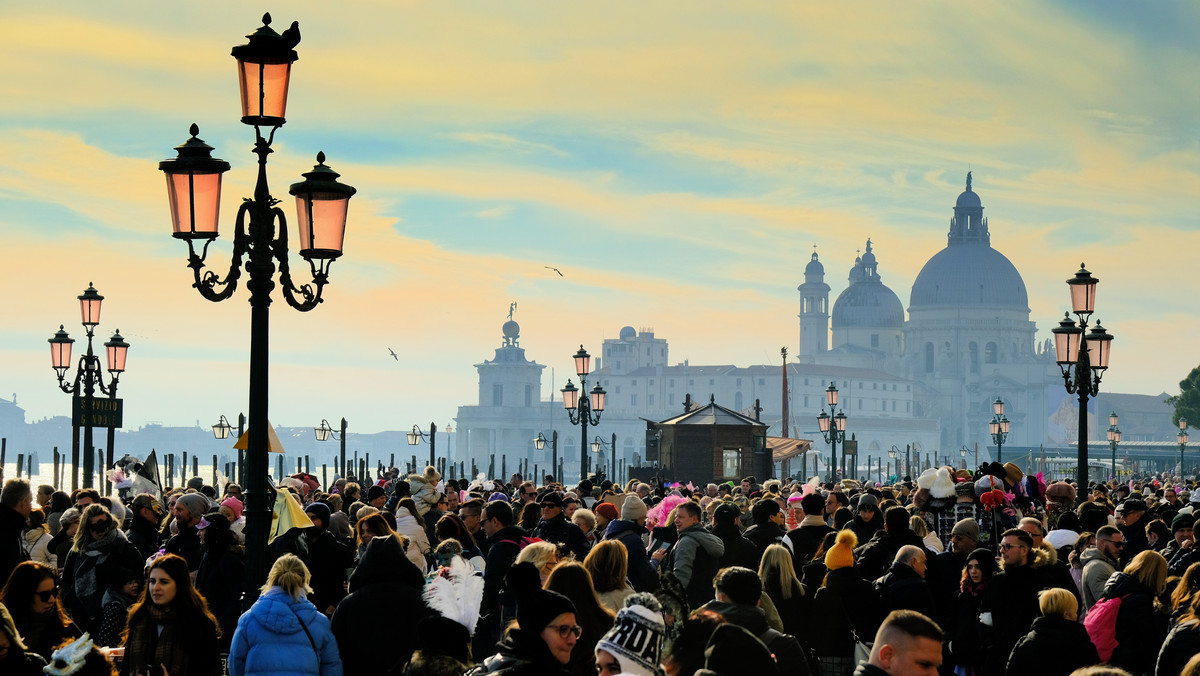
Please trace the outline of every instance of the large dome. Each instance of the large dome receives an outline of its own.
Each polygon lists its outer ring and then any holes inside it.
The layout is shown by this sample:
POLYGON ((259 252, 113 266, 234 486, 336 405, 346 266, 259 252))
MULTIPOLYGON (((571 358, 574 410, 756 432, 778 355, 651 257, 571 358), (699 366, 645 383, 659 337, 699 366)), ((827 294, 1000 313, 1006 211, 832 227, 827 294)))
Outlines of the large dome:
POLYGON ((1004 255, 984 243, 973 243, 968 245, 949 246, 932 257, 921 270, 912 287, 909 309, 939 306, 976 307, 995 307, 1022 310, 1029 313, 1027 290, 1018 270, 1004 255))
POLYGON ((1029 312, 1027 290, 1017 269, 1004 255, 991 247, 987 220, 982 217, 983 208, 979 197, 972 189, 972 176, 968 171, 965 191, 959 195, 955 205, 946 247, 927 262, 918 275, 912 287, 909 310, 934 307, 970 307, 1012 309, 1029 312))

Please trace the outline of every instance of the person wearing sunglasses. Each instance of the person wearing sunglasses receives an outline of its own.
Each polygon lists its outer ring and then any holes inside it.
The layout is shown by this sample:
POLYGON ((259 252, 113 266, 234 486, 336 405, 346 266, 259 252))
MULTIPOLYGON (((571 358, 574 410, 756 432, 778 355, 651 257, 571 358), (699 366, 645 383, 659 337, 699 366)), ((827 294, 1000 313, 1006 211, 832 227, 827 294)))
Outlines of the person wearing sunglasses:
POLYGON ((59 580, 55 570, 45 565, 27 560, 14 569, 0 593, 0 602, 11 614, 18 634, 24 639, 27 649, 48 660, 56 646, 65 640, 77 638, 83 633, 70 619, 63 608, 59 598, 59 580))
POLYGON ((87 506, 82 513, 81 523, 63 567, 63 603, 77 623, 94 636, 100 628, 104 593, 126 575, 141 572, 144 559, 120 529, 110 512, 101 504, 96 503, 87 506))
POLYGON ((467 673, 471 676, 511 675, 566 676, 571 673, 567 668, 573 651, 583 631, 576 621, 576 609, 571 600, 559 593, 542 589, 537 568, 531 563, 517 563, 509 570, 506 579, 509 590, 515 595, 517 603, 516 622, 508 628, 494 655, 485 658, 477 668, 467 673))
POLYGON ((1121 569, 1121 554, 1125 546, 1123 533, 1115 526, 1107 525, 1097 530, 1095 546, 1085 549, 1079 558, 1083 563, 1082 586, 1082 609, 1081 614, 1085 616, 1089 609, 1102 597, 1106 583, 1113 573, 1121 569))

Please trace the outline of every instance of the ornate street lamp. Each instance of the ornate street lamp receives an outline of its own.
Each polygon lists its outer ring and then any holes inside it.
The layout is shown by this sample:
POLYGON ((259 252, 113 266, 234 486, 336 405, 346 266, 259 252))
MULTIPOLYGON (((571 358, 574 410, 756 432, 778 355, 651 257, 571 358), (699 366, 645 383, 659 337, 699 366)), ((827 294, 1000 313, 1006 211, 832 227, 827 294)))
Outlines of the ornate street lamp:
POLYGON ((1122 435, 1117 425, 1118 421, 1118 415, 1114 410, 1109 417, 1110 424, 1107 433, 1107 440, 1109 441, 1111 454, 1111 472, 1113 481, 1117 478, 1116 459, 1116 455, 1117 447, 1121 440, 1122 435))
POLYGON ((1010 427, 1010 423, 1004 413, 1004 402, 998 396, 993 403, 994 416, 989 423, 989 431, 993 440, 997 447, 997 462, 1002 462, 1002 446, 1007 437, 1010 427))
POLYGON ((249 43, 232 49, 238 67, 243 123, 254 127, 258 172, 253 197, 243 201, 236 215, 230 268, 224 278, 204 268, 209 245, 217 238, 222 175, 231 165, 211 156, 212 148, 198 137, 198 126, 190 125, 191 137, 175 149, 178 156, 158 163, 166 177, 174 237, 187 241, 194 286, 203 297, 214 302, 231 298, 244 269, 249 275, 251 313, 248 472, 245 482, 247 558, 244 605, 253 603, 267 574, 267 538, 271 523, 272 496, 268 485, 269 311, 277 263, 281 290, 287 303, 299 311, 309 311, 320 305, 331 262, 341 255, 348 203, 356 189, 336 181, 338 175, 325 165, 323 152, 317 155, 318 165, 288 190, 298 204, 299 255, 309 263, 313 281, 296 287, 290 275, 287 220, 267 184, 266 165, 275 133, 284 123, 291 68, 298 57, 294 49, 300 39, 298 23, 280 34, 270 28, 271 16, 265 13, 262 26, 248 37, 249 43))
POLYGON ((1184 461, 1184 451, 1189 439, 1187 431, 1187 422, 1186 418, 1180 418, 1179 423, 1179 431, 1177 435, 1177 441, 1180 447, 1180 477, 1181 479, 1185 476, 1184 461))
POLYGON ((1072 309, 1078 320, 1072 320, 1067 312, 1058 327, 1053 329, 1057 362, 1060 367, 1067 393, 1078 395, 1079 405, 1078 425, 1077 484, 1080 491, 1085 490, 1088 484, 1087 466, 1088 452, 1087 400, 1098 394, 1100 381, 1109 364, 1109 354, 1113 336, 1108 334, 1098 320, 1092 331, 1087 333, 1089 319, 1095 308, 1095 297, 1098 280, 1082 265, 1073 278, 1067 280, 1071 293, 1072 309))
MULTIPOLYGON (((99 323, 103 298, 90 282, 88 287, 79 297, 82 323, 87 337, 87 352, 79 360, 74 378, 67 379, 67 372, 70 368, 73 341, 62 326, 49 341, 51 351, 52 368, 56 373, 59 387, 63 392, 73 395, 73 422, 78 426, 81 422, 84 428, 83 455, 83 488, 92 488, 95 471, 95 452, 93 446, 93 426, 97 423, 95 392, 97 387, 113 401, 113 414, 119 409, 116 398, 119 375, 124 372, 129 344, 125 342, 117 330, 105 344, 106 363, 111 379, 106 383, 101 371, 101 364, 93 349, 94 330, 99 323)), ((108 451, 112 455, 116 420, 100 418, 101 425, 109 428, 108 451)), ((72 441, 77 444, 77 435, 72 441)))
POLYGON ((218 423, 213 425, 212 428, 214 434, 214 438, 218 440, 223 440, 228 438, 232 429, 232 427, 224 415, 220 415, 218 423))
MULTIPOLYGON (((551 473, 555 475, 557 480, 561 481, 562 477, 558 476, 558 435, 557 430, 553 430, 550 441, 552 450, 551 473)), ((544 450, 547 440, 543 433, 539 431, 537 436, 533 440, 535 449, 539 451, 544 450)))
POLYGON ((436 439, 436 424, 431 422, 429 426, 429 431, 427 434, 420 429, 418 425, 413 425, 412 430, 407 433, 407 441, 410 446, 414 446, 418 444, 423 440, 428 439, 430 447, 429 460, 429 465, 436 467, 435 449, 436 439))
POLYGON ((590 356, 582 346, 573 357, 577 375, 581 381, 578 389, 568 378, 568 383, 562 390, 564 408, 566 409, 570 423, 581 427, 581 443, 580 468, 581 480, 586 479, 588 442, 587 437, 587 426, 597 426, 605 407, 606 392, 598 383, 594 386, 589 396, 580 398, 579 394, 581 390, 586 391, 586 378, 590 371, 590 356))
POLYGON ((817 418, 818 426, 824 440, 831 445, 831 459, 829 469, 829 479, 832 483, 837 481, 837 443, 844 442, 847 422, 847 417, 841 410, 835 411, 839 396, 838 390, 832 381, 830 385, 826 390, 826 399, 829 406, 829 414, 822 408, 817 418))
MULTIPOLYGON (((225 416, 221 415, 218 423, 212 426, 215 439, 222 440, 227 439, 230 435, 233 428, 225 416)), ((244 481, 244 451, 239 447, 237 451, 238 455, 236 473, 230 480, 238 482, 244 481)), ((239 440, 244 433, 245 427, 245 415, 239 413, 238 418, 237 437, 239 440)))
POLYGON ((335 432, 326 419, 322 419, 321 423, 319 427, 314 428, 315 439, 320 442, 324 442, 332 438, 340 443, 339 454, 339 473, 344 477, 349 475, 349 471, 346 465, 346 438, 347 422, 345 418, 341 418, 340 432, 335 432))

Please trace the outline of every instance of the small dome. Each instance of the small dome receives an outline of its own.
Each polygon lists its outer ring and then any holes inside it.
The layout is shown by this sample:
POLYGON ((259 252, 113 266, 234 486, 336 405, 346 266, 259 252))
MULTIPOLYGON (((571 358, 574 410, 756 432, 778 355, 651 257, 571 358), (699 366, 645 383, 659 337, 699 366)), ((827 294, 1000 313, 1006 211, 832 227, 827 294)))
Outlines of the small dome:
POLYGON ((956 207, 979 208, 982 206, 979 196, 971 190, 967 189, 958 196, 956 203, 956 207))
POLYGON ((823 275, 824 271, 823 264, 820 263, 818 259, 818 254, 814 252, 810 261, 806 266, 804 273, 806 276, 811 275, 823 275))
POLYGON ((630 326, 626 326, 621 329, 619 333, 619 339, 622 340, 630 341, 635 339, 637 334, 636 330, 630 326))
POLYGON ((502 331, 505 338, 514 339, 519 338, 519 325, 516 321, 510 320, 503 324, 502 331))

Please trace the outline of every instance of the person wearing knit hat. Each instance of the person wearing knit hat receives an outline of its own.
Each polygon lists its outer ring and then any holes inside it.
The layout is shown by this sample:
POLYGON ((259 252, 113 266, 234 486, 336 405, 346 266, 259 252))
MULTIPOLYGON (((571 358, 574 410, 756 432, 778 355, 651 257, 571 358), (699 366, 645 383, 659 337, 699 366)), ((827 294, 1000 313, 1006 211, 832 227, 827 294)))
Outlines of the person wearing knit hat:
POLYGON ((659 601, 650 593, 636 593, 626 598, 624 607, 617 613, 612 629, 601 638, 595 649, 597 671, 600 676, 612 676, 618 674, 628 674, 632 676, 655 676, 659 673, 660 651, 666 628, 659 601))
POLYGON ((627 495, 621 505, 620 511, 621 519, 627 521, 640 522, 645 519, 647 512, 647 508, 644 502, 635 495, 627 495))
POLYGON ((769 675, 780 672, 775 658, 765 644, 749 631, 734 624, 726 623, 718 627, 713 633, 705 649, 705 669, 723 676, 733 676, 744 673, 769 675))
POLYGON ((820 619, 813 623, 812 633, 806 637, 818 655, 823 673, 848 674, 854 671, 856 664, 854 659, 855 641, 852 634, 856 632, 861 640, 867 641, 880 621, 878 595, 872 582, 868 582, 855 570, 854 548, 858 542, 852 531, 842 530, 837 533, 834 544, 826 551, 824 561, 828 571, 813 595, 811 617, 820 619))
POLYGON ((616 505, 610 502, 600 502, 592 510, 597 519, 596 528, 596 532, 602 534, 605 532, 609 523, 620 518, 620 514, 616 505))
MULTIPOLYGON (((190 513, 190 517, 194 517, 196 521, 210 510, 211 506, 211 502, 203 495, 199 493, 185 493, 177 498, 176 502, 177 508, 180 504, 190 513)), ((194 523, 185 517, 183 520, 189 521, 187 525, 194 523)), ((180 519, 178 513, 175 518, 180 519)))
POLYGON ((843 530, 838 533, 834 545, 826 552, 824 560, 827 570, 831 571, 854 566, 854 548, 857 544, 857 538, 851 530, 843 530))
POLYGON ((542 588, 538 571, 533 564, 522 562, 512 566, 506 575, 507 587, 517 600, 517 620, 497 646, 499 652, 484 659, 477 668, 468 673, 472 676, 484 676, 490 674, 511 673, 556 675, 564 673, 564 666, 570 661, 571 653, 583 631, 577 623, 574 604, 565 596, 542 588))
POLYGON ((971 547, 966 551, 973 551, 980 538, 980 529, 977 521, 973 517, 957 521, 951 531, 951 538, 963 538, 970 541, 969 543, 964 543, 964 547, 968 545, 971 547))

